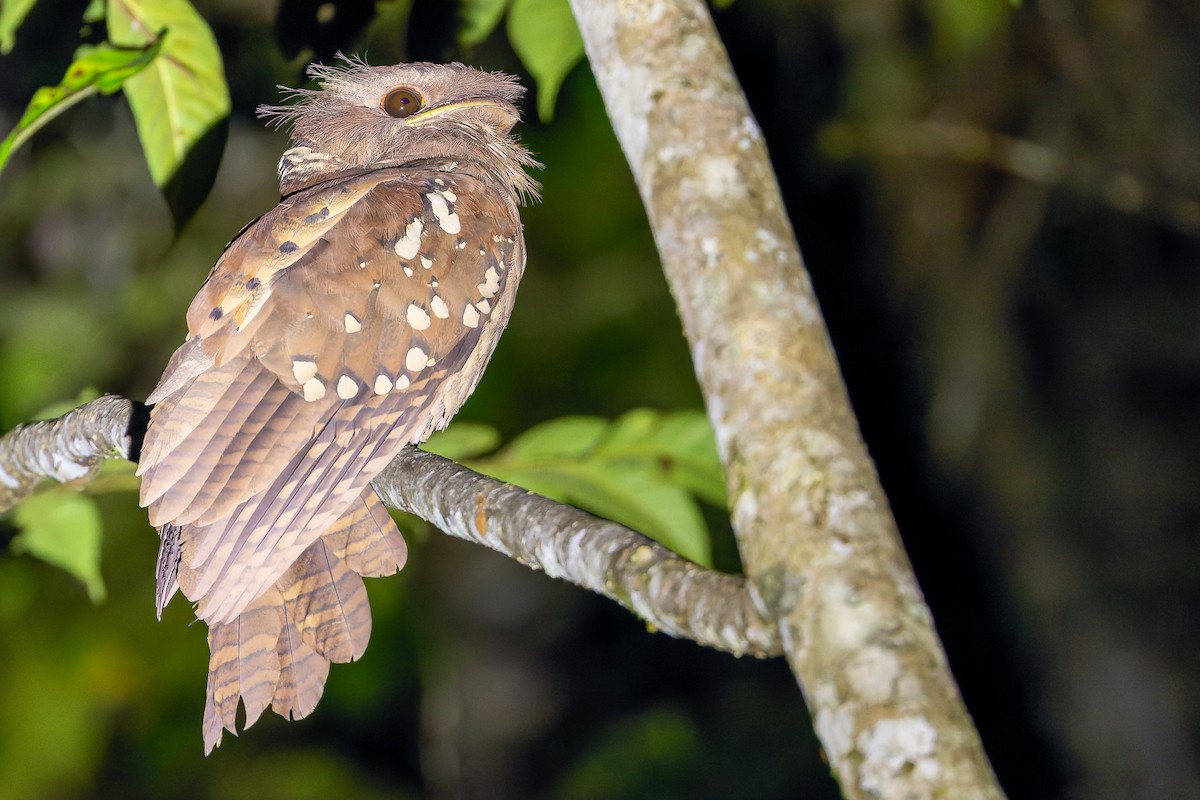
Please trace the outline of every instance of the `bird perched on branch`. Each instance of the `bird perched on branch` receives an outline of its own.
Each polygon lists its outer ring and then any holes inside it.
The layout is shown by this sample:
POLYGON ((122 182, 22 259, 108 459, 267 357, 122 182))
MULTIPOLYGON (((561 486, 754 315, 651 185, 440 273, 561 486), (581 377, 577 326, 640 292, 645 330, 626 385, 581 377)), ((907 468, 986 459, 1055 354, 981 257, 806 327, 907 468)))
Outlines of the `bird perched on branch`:
POLYGON ((287 719, 310 714, 322 694, 330 663, 357 660, 367 644, 372 622, 362 577, 392 574, 406 562, 406 543, 369 483, 400 449, 445 426, 474 388, 509 317, 526 258, 517 204, 537 191, 524 169, 537 164, 510 133, 519 116, 514 104, 524 90, 511 77, 462 66, 419 63, 377 68, 349 58, 343 64, 309 68, 320 89, 295 91, 293 105, 260 107, 260 115, 292 126, 291 145, 279 163, 281 202, 242 231, 226 249, 187 312, 189 332, 148 401, 154 404, 138 470, 142 501, 160 534, 156 600, 159 614, 177 589, 196 605, 196 615, 209 625, 210 661, 203 729, 206 754, 220 742, 224 729, 235 734, 239 698, 248 728, 268 706, 287 719))

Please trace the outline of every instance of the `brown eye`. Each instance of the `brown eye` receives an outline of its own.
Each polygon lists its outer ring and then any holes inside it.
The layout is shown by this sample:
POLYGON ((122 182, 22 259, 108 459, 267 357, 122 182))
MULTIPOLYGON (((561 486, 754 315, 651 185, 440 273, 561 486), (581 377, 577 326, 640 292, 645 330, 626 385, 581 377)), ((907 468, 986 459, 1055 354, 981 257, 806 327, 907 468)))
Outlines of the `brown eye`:
POLYGON ((406 86, 389 91, 384 97, 381 105, 384 111, 393 117, 398 118, 408 117, 417 112, 423 107, 421 95, 415 90, 406 86))

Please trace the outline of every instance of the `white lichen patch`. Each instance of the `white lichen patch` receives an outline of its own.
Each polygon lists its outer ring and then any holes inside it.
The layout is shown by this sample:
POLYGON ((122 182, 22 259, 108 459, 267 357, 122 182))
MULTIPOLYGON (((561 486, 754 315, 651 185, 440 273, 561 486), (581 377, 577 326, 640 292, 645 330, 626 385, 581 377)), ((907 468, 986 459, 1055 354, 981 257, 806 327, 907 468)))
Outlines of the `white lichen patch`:
POLYGON ((738 145, 739 149, 744 150, 749 149, 752 143, 762 139, 762 135, 761 130, 753 116, 747 115, 742 118, 739 135, 738 145))
POLYGON ((747 488, 738 496, 734 504, 732 517, 741 525, 753 524, 757 518, 758 512, 758 501, 757 496, 752 488, 747 488))
POLYGON ((839 702, 836 690, 830 683, 816 686, 813 692, 813 706, 816 710, 814 717, 814 725, 823 746, 832 763, 836 766, 847 756, 853 745, 854 722, 849 706, 839 702))
POLYGON ((50 476, 61 482, 69 482, 86 476, 91 470, 89 466, 74 461, 70 457, 56 452, 53 456, 53 469, 50 476))
POLYGON ((843 494, 835 493, 831 495, 827 503, 826 508, 829 529, 836 531, 857 532, 858 527, 856 517, 860 512, 874 513, 874 507, 870 495, 866 490, 856 489, 843 494))
POLYGON ((929 784, 940 777, 940 765, 933 756, 937 735, 932 725, 924 717, 904 717, 897 719, 882 719, 870 728, 860 733, 857 739, 857 748, 862 758, 858 778, 859 788, 870 794, 881 796, 896 796, 897 778, 903 774, 903 783, 911 790, 922 784, 929 784))
POLYGON ((836 651, 853 651, 863 646, 888 624, 887 616, 874 602, 866 601, 851 587, 841 580, 834 580, 824 585, 821 592, 820 604, 819 633, 824 643, 836 651))
POLYGON ((900 674, 900 661, 894 653, 884 648, 876 646, 868 646, 856 654, 847 665, 845 673, 852 691, 856 697, 869 704, 882 704, 892 700, 896 682, 900 674))
POLYGON ((726 156, 712 156, 701 160, 699 166, 701 189, 705 196, 713 200, 736 201, 743 199, 746 194, 746 189, 741 177, 736 159, 726 156))

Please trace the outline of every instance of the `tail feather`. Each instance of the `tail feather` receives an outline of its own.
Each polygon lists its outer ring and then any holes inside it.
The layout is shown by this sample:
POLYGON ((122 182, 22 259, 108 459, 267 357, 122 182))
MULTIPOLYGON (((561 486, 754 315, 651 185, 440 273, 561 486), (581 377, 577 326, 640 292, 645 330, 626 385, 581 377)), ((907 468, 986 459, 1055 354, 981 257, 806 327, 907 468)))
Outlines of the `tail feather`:
MULTIPOLYGON (((363 576, 389 575, 402 568, 408 551, 398 528, 370 486, 361 499, 320 538, 307 549, 278 581, 231 622, 212 625, 209 632, 210 661, 202 732, 207 756, 220 742, 226 730, 236 735, 239 700, 245 709, 244 729, 254 724, 268 706, 286 719, 301 719, 314 710, 323 693, 331 662, 348 662, 363 656, 373 627, 363 576)), ((191 527, 168 526, 161 531, 157 601, 159 612, 177 587, 192 600, 200 600, 195 571, 190 565, 186 544, 191 527)))
POLYGON ((285 604, 284 611, 285 621, 278 640, 277 651, 281 668, 279 680, 272 698, 272 710, 286 719, 301 719, 313 711, 322 695, 331 662, 306 645, 285 604))
POLYGON ((224 729, 237 735, 236 722, 239 699, 243 702, 246 714, 245 729, 253 724, 271 702, 281 671, 276 645, 280 637, 284 620, 281 595, 273 590, 260 597, 233 622, 215 625, 209 631, 210 658, 208 687, 203 728, 207 755, 220 741, 224 729))
POLYGON ((284 601, 290 606, 297 627, 305 644, 330 661, 341 663, 359 659, 365 650, 371 632, 371 617, 367 594, 361 577, 350 569, 327 548, 323 539, 318 539, 297 560, 276 585, 281 589, 284 601))
POLYGON ((363 495, 323 536, 328 548, 352 570, 363 577, 379 577, 393 574, 404 566, 407 556, 407 546, 391 516, 372 488, 368 486, 363 495))

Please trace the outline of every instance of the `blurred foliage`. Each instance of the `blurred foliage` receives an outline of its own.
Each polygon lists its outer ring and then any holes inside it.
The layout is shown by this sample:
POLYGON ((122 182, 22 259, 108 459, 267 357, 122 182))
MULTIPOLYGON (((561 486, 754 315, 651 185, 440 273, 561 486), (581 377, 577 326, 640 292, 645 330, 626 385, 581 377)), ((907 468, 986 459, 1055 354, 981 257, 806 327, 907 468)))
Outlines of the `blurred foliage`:
POLYGON ((0 4, 0 55, 6 54, 12 50, 15 40, 15 33, 37 0, 7 0, 0 4))
POLYGON ((100 572, 101 517, 93 502, 87 498, 61 488, 35 494, 17 506, 13 513, 13 521, 21 531, 11 542, 13 553, 27 553, 62 568, 84 583, 93 602, 99 603, 107 596, 100 572))
MULTIPOLYGON (((209 192, 224 141, 230 101, 218 46, 208 25, 187 0, 94 0, 81 12, 85 32, 98 23, 106 21, 108 41, 80 46, 60 85, 39 88, 15 128, 0 144, 0 168, 28 137, 67 109, 97 92, 110 94, 121 88, 128 99, 153 181, 161 188, 178 224, 187 221, 209 192)), ((16 29, 32 7, 30 3, 0 14, 0 50, 10 50, 16 29)))
POLYGON ((4 167, 12 152, 41 127, 76 103, 98 92, 110 94, 120 89, 126 81, 157 58, 162 44, 160 39, 137 48, 120 49, 105 44, 81 47, 74 62, 69 66, 65 77, 57 86, 39 88, 18 123, 4 140, 0 141, 0 170, 4 167))
MULTIPOLYGON (((879 468, 965 698, 1011 798, 1195 797, 1200 780, 1200 595, 1200 417, 1200 74, 1200 5, 1132 0, 1048 0, 1039 4, 738 0, 717 21, 769 147, 867 442, 879 468)), ((795 686, 783 663, 742 662, 646 631, 622 609, 474 547, 414 528, 409 566, 396 578, 368 582, 376 628, 364 660, 336 668, 314 717, 290 724, 271 716, 203 760, 199 730, 206 660, 203 627, 181 601, 153 620, 154 534, 128 491, 85 492, 103 520, 102 567, 109 600, 93 607, 81 582, 39 559, 0 557, 0 797, 278 797, 836 797, 795 686)), ((308 53, 336 46, 382 61, 451 57, 531 77, 499 26, 509 3, 382 0, 338 24, 342 3, 198 1, 230 77, 230 139, 210 198, 179 231, 148 173, 128 106, 97 96, 45 125, 0 174, 0 413, 4 430, 87 386, 144 397, 184 333, 183 312, 226 240, 278 199, 273 171, 286 139, 253 120, 254 105, 277 99, 276 84, 300 86, 308 53)), ((532 119, 520 132, 544 164, 544 203, 524 210, 530 257, 516 312, 484 379, 446 437, 462 458, 502 461, 503 443, 557 418, 619 419, 630 409, 699 409, 688 353, 634 188, 586 68, 567 68, 552 126, 532 119)), ((56 84, 73 61, 88 0, 35 3, 17 28, 10 15, 22 4, 4 0, 0 20, 16 38, 0 62, 0 131, 13 127, 38 87, 56 84)), ((702 493, 717 563, 730 535, 702 493)), ((104 30, 84 25, 83 41, 97 45, 104 30)), ((0 542, 18 533, 0 520, 0 542)))
POLYGON ((184 223, 207 195, 219 157, 197 146, 208 137, 214 137, 224 144, 224 127, 231 107, 220 51, 210 28, 188 0, 109 0, 106 18, 109 39, 119 46, 144 46, 162 38, 160 55, 146 69, 125 79, 122 87, 133 115, 153 181, 163 190, 177 220, 184 223), (190 158, 199 158, 206 163, 180 174, 190 158))
POLYGON ((459 13, 460 25, 458 37, 464 47, 475 46, 485 41, 499 23, 511 0, 464 0, 459 5, 459 13))
POLYGON ((563 81, 571 70, 583 58, 583 45, 567 0, 513 0, 508 16, 507 32, 513 48, 537 83, 537 106, 540 119, 546 122, 552 121, 557 95, 563 81))

